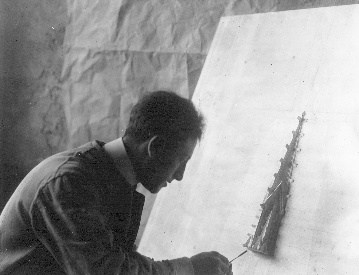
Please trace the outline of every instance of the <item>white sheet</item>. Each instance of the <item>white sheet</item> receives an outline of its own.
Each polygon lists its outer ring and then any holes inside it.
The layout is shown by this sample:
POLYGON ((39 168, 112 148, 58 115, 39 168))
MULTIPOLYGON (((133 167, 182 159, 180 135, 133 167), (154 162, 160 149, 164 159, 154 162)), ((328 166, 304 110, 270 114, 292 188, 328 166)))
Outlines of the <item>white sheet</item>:
POLYGON ((246 249, 242 246, 258 222, 259 206, 279 167, 286 150, 285 145, 291 141, 291 131, 296 129, 298 122, 297 117, 306 111, 308 122, 304 123, 299 147, 302 151, 297 156, 298 167, 294 170, 291 194, 277 243, 276 255, 273 259, 250 251, 233 262, 234 274, 359 274, 359 238, 357 233, 359 224, 359 141, 358 137, 359 81, 357 66, 359 62, 359 5, 345 6, 228 17, 222 17, 197 86, 193 99, 206 116, 208 122, 205 136, 189 164, 183 182, 173 184, 158 195, 138 250, 158 260, 192 255, 204 251, 216 250, 232 259, 246 249))

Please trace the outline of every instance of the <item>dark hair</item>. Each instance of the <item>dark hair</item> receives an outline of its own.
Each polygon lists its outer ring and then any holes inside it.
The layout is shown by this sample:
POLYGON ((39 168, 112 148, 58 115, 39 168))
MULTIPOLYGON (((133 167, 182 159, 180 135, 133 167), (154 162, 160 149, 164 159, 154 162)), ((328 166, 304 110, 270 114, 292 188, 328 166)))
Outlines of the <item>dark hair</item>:
POLYGON ((189 138, 200 140, 202 136, 204 128, 204 118, 195 107, 191 100, 181 97, 173 92, 161 91, 158 91, 147 94, 141 98, 131 111, 128 125, 125 134, 132 137, 137 141, 144 141, 156 135, 160 135, 173 145, 177 144, 182 141, 185 141, 189 138))

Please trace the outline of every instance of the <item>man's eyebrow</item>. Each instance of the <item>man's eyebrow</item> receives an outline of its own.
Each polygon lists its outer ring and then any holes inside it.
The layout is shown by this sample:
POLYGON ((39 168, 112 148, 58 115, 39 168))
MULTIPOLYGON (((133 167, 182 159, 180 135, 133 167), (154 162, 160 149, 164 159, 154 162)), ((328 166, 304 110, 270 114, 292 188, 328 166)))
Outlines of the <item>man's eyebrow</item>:
POLYGON ((186 161, 190 160, 192 156, 186 155, 184 155, 184 161, 186 161))

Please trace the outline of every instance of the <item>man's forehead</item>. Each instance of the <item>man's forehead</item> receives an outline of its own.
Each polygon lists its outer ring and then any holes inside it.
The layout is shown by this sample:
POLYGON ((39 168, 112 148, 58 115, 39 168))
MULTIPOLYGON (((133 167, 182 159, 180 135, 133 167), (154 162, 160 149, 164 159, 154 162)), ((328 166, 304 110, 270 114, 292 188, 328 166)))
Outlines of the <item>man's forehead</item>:
POLYGON ((178 150, 178 154, 183 157, 186 158, 190 158, 192 155, 197 143, 197 140, 192 138, 190 138, 185 141, 181 142, 179 147, 178 150))

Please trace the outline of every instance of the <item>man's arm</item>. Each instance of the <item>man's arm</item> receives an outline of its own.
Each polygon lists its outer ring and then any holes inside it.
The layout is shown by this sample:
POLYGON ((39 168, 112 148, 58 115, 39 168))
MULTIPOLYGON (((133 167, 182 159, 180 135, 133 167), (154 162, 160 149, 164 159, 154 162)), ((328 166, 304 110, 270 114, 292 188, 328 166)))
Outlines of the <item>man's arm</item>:
POLYGON ((40 189, 38 194, 32 205, 30 214, 33 228, 38 238, 67 274, 185 274, 193 274, 193 268, 191 262, 188 258, 184 258, 167 261, 155 261, 136 252, 126 252, 121 249, 114 249, 112 231, 107 227, 104 218, 94 206, 95 194, 91 188, 80 180, 64 176, 52 180, 40 189))

